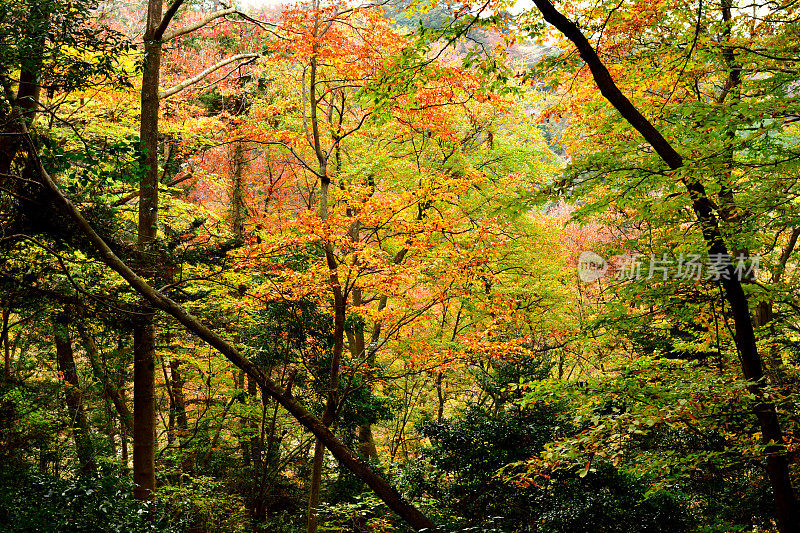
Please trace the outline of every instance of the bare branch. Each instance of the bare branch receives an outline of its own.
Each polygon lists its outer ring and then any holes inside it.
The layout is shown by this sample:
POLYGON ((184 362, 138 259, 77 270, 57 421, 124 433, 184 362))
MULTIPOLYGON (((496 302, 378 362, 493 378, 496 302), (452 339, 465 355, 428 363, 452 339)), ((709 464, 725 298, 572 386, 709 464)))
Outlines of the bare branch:
MULTIPOLYGON (((213 86, 229 78, 235 72, 242 67, 246 65, 250 64, 258 58, 252 58, 237 65, 231 69, 223 76, 214 81, 208 83, 199 88, 198 90, 201 91, 213 86)), ((236 79, 240 79, 243 77, 241 75, 236 79)))
MULTIPOLYGON (((168 41, 192 32, 219 18, 232 14, 237 13, 237 9, 233 7, 228 8, 212 12, 194 23, 184 27, 175 30, 165 35, 162 41, 168 41)), ((171 5, 169 9, 173 7, 171 5)))
POLYGON ((247 22, 252 24, 267 32, 274 34, 273 29, 277 27, 275 24, 266 21, 262 21, 254 18, 247 14, 237 10, 237 15, 247 22))
POLYGON ((177 93, 201 81, 207 76, 217 70, 235 61, 252 59, 260 57, 262 53, 246 53, 244 54, 238 54, 225 59, 217 63, 206 69, 196 76, 189 78, 169 89, 159 92, 159 98, 164 99, 177 93))
MULTIPOLYGON (((140 192, 137 190, 117 200, 111 204, 114 207, 118 207, 123 205, 130 201, 139 196, 140 192)), ((183 182, 193 178, 194 176, 193 172, 191 171, 180 177, 173 180, 166 184, 167 187, 173 187, 183 182)))

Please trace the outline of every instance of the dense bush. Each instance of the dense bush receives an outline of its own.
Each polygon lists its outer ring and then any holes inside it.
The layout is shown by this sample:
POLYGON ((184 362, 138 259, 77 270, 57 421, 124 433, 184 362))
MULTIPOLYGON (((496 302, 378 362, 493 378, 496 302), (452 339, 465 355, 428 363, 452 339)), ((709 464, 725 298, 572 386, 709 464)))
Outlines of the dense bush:
POLYGON ((571 429, 561 423, 558 410, 550 406, 535 405, 529 408, 508 410, 493 413, 481 407, 471 407, 453 418, 440 422, 426 421, 418 429, 432 443, 425 453, 429 463, 411 465, 405 477, 412 495, 431 502, 430 506, 455 530, 475 528, 480 531, 571 533, 593 533, 612 532, 641 533, 663 531, 678 532, 688 529, 689 518, 677 496, 663 491, 648 494, 648 484, 606 462, 598 461, 585 478, 572 471, 558 471, 553 475, 531 484, 512 483, 499 473, 502 468, 537 455, 546 443, 571 429))
POLYGON ((185 476, 179 484, 165 486, 158 490, 156 509, 162 523, 179 528, 185 528, 191 531, 202 531, 206 533, 234 533, 246 531, 249 521, 242 498, 231 493, 223 483, 210 477, 202 476, 197 477, 185 476))
POLYGON ((0 472, 0 530, 7 532, 77 533, 84 532, 166 532, 176 531, 158 520, 151 520, 153 515, 150 507, 132 499, 131 487, 112 474, 101 476, 91 476, 67 479, 21 470, 0 472))

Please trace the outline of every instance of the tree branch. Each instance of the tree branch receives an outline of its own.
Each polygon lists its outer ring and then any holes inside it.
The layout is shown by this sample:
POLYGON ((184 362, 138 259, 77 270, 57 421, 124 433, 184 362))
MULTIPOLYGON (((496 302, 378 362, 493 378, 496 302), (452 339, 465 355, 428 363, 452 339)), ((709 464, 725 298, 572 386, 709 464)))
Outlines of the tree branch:
POLYGON ((154 40, 160 40, 167 28, 169 24, 182 4, 183 4, 184 0, 174 0, 172 4, 168 7, 159 25, 154 34, 154 40))
POLYGON ((269 141, 251 140, 247 141, 263 145, 271 145, 280 146, 286 148, 301 165, 307 170, 317 177, 321 177, 319 172, 317 171, 305 161, 305 159, 296 152, 291 146, 284 142, 278 141, 269 141))
POLYGON ((577 48, 581 57, 589 67, 601 93, 618 111, 646 140, 672 169, 677 169, 683 165, 683 159, 653 125, 640 113, 620 90, 615 83, 609 72, 587 39, 576 25, 553 7, 549 0, 534 0, 535 4, 546 20, 568 38, 577 48))
POLYGON ((177 93, 201 81, 207 76, 217 70, 233 62, 240 60, 252 59, 260 57, 262 53, 246 53, 242 54, 238 54, 227 58, 217 63, 206 69, 196 76, 189 78, 169 89, 159 92, 159 99, 164 99, 177 93))
POLYGON ((800 237, 800 226, 792 229, 787 246, 783 249, 779 259, 777 268, 773 277, 773 283, 777 283, 780 279, 785 270, 786 265, 794 250, 798 240, 800 237))
MULTIPOLYGON (((237 9, 234 7, 216 11, 209 14, 192 24, 175 30, 163 37, 162 41, 168 41, 194 31, 219 18, 232 14, 237 13, 237 9)), ((168 9, 168 13, 173 6, 171 5, 168 9)), ((180 0, 176 0, 177 4, 180 0)))
MULTIPOLYGON (((136 198, 140 195, 140 191, 137 190, 117 200, 110 205, 114 207, 119 207, 136 198)), ((183 182, 193 178, 194 176, 193 172, 188 172, 188 173, 165 184, 166 187, 173 187, 183 182)))
POLYGON ((133 429, 132 424, 133 418, 132 414, 119 393, 115 385, 112 384, 106 369, 101 367, 99 363, 99 351, 94 340, 82 323, 77 323, 76 328, 82 341, 92 368, 95 377, 100 380, 106 395, 112 402, 116 409, 120 420, 128 434, 133 434, 133 429))

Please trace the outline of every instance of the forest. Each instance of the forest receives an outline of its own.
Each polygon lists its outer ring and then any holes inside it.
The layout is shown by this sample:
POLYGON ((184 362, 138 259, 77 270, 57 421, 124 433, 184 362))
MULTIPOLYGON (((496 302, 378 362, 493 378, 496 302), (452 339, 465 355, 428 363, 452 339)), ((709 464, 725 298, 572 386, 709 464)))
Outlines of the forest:
POLYGON ((788 0, 300 0, 0 0, 0 532, 547 533, 800 532, 800 150, 800 1, 788 0))

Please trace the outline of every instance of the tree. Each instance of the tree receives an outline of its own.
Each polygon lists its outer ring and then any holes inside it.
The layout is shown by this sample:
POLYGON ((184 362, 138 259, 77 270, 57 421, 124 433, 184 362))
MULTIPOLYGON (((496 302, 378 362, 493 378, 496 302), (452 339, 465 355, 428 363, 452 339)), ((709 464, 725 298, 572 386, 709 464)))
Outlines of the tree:
MULTIPOLYGON (((730 307, 735 329, 734 339, 740 358, 743 375, 750 383, 747 388, 758 400, 754 407, 754 413, 758 420, 766 449, 767 469, 775 498, 778 524, 781 531, 795 531, 798 523, 796 516, 796 506, 788 468, 788 459, 783 449, 784 441, 775 405, 764 390, 764 375, 747 298, 733 266, 729 265, 725 269, 720 284, 730 307)), ((662 135, 620 91, 608 70, 586 38, 575 25, 560 13, 546 0, 536 1, 536 5, 545 18, 574 43, 589 68, 602 94, 645 139, 673 172, 684 169, 684 159, 662 135)), ((685 186, 692 210, 700 226, 709 256, 731 257, 730 248, 722 232, 715 203, 711 201, 705 186, 693 172, 678 173, 680 182, 685 186)), ((730 3, 723 5, 723 12, 730 18, 730 3)))

